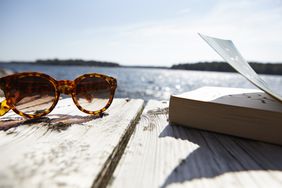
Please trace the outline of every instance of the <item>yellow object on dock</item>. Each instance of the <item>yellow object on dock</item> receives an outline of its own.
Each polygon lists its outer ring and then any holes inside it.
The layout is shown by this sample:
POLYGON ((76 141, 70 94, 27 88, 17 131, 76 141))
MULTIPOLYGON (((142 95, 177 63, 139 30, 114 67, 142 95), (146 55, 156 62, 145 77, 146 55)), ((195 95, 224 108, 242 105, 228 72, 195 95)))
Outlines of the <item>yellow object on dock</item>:
POLYGON ((113 104, 102 118, 87 115, 76 109, 68 98, 60 101, 52 113, 43 118, 32 120, 24 120, 12 112, 7 113, 6 116, 0 118, 0 127, 7 131, 0 131, 0 187, 76 187, 80 188, 103 187, 129 187, 249 187, 282 187, 282 150, 281 146, 224 135, 185 127, 171 126, 168 121, 168 102, 154 101, 149 101, 143 110, 144 101, 139 99, 114 99, 113 104))

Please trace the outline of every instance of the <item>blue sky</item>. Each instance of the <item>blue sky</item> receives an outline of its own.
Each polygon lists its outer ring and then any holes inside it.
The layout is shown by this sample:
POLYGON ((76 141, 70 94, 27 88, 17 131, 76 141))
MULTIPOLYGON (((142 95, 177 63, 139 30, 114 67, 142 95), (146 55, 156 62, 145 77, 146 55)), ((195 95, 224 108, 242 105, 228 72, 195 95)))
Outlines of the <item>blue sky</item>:
POLYGON ((210 0, 204 1, 190 0, 58 0, 0 0, 0 61, 48 59, 52 58, 67 59, 72 58, 102 60, 117 62, 126 65, 154 65, 169 66, 173 64, 186 62, 222 60, 196 33, 200 32, 204 34, 222 38, 232 39, 244 57, 249 61, 276 62, 282 62, 282 0, 258 0, 254 1, 240 0, 235 1, 221 0, 210 0))

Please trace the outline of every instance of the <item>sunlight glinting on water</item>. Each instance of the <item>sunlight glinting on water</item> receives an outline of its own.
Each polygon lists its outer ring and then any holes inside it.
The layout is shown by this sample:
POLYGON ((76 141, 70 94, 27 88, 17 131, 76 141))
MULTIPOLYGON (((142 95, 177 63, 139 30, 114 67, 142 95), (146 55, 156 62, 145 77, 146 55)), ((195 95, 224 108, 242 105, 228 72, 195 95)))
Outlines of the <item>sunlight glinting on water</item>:
MULTIPOLYGON (((108 68, 98 67, 76 66, 48 66, 36 65, 32 66, 24 65, 18 65, 16 66, 11 64, 4 67, 16 71, 37 71, 46 73, 58 80, 67 79, 72 80, 82 74, 93 72, 109 75, 117 78, 118 86, 115 97, 130 98, 141 98, 147 101, 151 99, 162 100, 168 100, 171 94, 178 94, 196 89, 200 87, 207 86, 238 87, 236 88, 255 88, 250 82, 237 73, 226 73, 218 72, 196 71, 175 70, 165 69, 153 69, 131 68, 108 68)), ((262 77, 270 86, 273 89, 282 95, 282 76, 276 76, 262 75, 262 77)))

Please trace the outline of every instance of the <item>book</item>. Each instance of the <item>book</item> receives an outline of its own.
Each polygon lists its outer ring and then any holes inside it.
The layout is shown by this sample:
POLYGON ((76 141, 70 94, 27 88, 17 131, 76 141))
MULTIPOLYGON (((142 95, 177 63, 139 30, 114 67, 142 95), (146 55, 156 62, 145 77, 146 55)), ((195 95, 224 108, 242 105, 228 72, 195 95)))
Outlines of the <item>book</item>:
POLYGON ((236 70, 259 89, 228 88, 224 87, 205 87, 178 95, 171 95, 169 105, 169 120, 172 125, 179 125, 231 135, 282 145, 282 138, 281 134, 282 130, 282 97, 276 93, 260 78, 239 53, 232 41, 205 36, 200 34, 201 37, 224 59, 236 70))
POLYGON ((253 139, 282 145, 282 138, 281 134, 282 130, 282 106, 280 102, 264 92, 254 89, 229 88, 221 87, 202 87, 202 88, 189 92, 178 95, 172 95, 170 99, 169 110, 169 119, 172 124, 174 124, 227 134, 241 137, 253 139))

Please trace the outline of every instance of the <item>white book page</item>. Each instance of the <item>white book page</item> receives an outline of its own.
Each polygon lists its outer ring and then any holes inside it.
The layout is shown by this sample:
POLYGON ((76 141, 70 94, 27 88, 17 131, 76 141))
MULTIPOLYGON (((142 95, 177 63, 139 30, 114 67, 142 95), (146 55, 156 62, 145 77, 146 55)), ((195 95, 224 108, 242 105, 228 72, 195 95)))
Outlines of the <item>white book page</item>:
POLYGON ((225 40, 211 37, 200 34, 199 34, 225 61, 226 61, 237 71, 252 83, 259 88, 265 92, 278 100, 282 102, 282 97, 276 93, 270 88, 269 87, 265 81, 260 78, 257 74, 247 62, 241 55, 231 40, 225 40))

